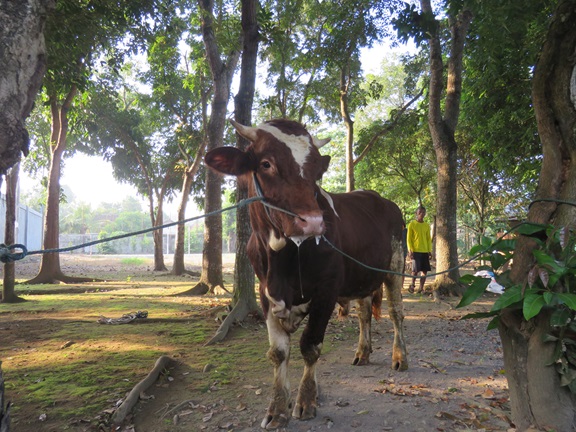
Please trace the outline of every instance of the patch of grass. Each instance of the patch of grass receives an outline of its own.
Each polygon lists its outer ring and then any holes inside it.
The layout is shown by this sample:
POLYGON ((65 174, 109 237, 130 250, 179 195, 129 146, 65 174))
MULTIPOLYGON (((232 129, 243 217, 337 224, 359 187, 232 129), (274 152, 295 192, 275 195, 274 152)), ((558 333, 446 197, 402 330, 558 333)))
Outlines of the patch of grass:
POLYGON ((146 260, 140 257, 126 257, 121 260, 121 264, 128 265, 132 265, 137 266, 145 264, 146 260))
MULTIPOLYGON (((203 347, 219 326, 206 312, 210 308, 228 303, 230 299, 209 297, 172 297, 172 295, 187 290, 193 282, 183 278, 147 273, 127 277, 123 274, 106 275, 110 281, 67 285, 17 285, 16 290, 27 302, 12 304, 2 304, 0 308, 0 358, 6 384, 6 396, 12 403, 12 421, 15 431, 38 431, 38 417, 46 412, 50 430, 70 430, 73 420, 95 419, 102 411, 111 408, 148 374, 158 357, 167 355, 184 363, 193 371, 202 371, 205 365, 211 361, 218 365, 218 375, 206 374, 199 385, 208 391, 214 380, 223 386, 241 378, 236 368, 240 363, 234 355, 235 340, 226 348, 203 347), (98 317, 118 318, 136 310, 148 310, 148 318, 121 325, 98 324, 98 317)), ((249 346, 262 340, 239 329, 253 340, 242 344, 242 350, 249 354, 249 346)), ((121 262, 140 265, 142 258, 127 258, 121 262)))

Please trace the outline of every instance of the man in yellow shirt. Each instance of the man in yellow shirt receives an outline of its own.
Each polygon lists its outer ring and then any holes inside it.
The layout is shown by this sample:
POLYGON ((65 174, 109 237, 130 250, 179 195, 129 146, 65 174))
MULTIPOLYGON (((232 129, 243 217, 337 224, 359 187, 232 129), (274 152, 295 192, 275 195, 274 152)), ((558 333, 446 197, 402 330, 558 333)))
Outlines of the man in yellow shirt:
POLYGON ((408 256, 412 263, 412 272, 413 278, 409 289, 410 294, 414 292, 416 280, 418 273, 422 273, 419 286, 418 293, 423 292, 427 272, 431 271, 430 259, 432 252, 432 243, 430 229, 430 225, 423 221, 427 211, 423 206, 419 206, 416 212, 416 220, 411 221, 408 225, 407 230, 407 238, 408 256))

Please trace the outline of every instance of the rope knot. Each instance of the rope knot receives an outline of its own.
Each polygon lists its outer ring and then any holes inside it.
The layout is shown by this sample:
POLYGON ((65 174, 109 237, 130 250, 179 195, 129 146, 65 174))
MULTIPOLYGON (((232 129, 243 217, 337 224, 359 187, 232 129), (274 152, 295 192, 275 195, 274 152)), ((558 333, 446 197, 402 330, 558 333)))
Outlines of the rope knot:
POLYGON ((27 254, 27 249, 24 245, 20 244, 16 244, 9 246, 4 244, 0 244, 0 261, 3 263, 8 263, 23 259, 27 254), (16 253, 10 252, 16 249, 19 249, 23 252, 16 253))

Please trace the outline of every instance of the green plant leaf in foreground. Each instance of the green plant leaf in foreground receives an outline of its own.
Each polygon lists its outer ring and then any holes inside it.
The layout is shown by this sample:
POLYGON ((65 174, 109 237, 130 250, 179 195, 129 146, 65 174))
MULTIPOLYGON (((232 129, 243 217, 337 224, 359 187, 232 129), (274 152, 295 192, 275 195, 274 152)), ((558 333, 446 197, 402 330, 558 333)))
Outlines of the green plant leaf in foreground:
POLYGON ((468 288, 464 293, 461 300, 457 306, 457 308, 464 307, 472 303, 485 292, 486 288, 490 284, 490 279, 476 276, 468 275, 464 275, 459 281, 466 283, 471 283, 468 288))
POLYGON ((545 304, 545 300, 541 293, 533 292, 527 292, 524 298, 523 309, 523 313, 524 317, 527 321, 537 315, 545 304))

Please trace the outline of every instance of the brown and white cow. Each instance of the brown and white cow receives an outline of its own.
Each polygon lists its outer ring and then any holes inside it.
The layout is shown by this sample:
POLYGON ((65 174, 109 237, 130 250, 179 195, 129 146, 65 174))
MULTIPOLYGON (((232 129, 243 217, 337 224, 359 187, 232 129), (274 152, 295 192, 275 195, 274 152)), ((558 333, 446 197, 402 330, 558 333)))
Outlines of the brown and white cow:
POLYGON ((404 318, 401 293, 404 262, 402 243, 403 218, 399 207, 372 191, 358 191, 342 194, 329 194, 317 185, 328 166, 331 157, 319 154, 320 140, 314 139, 300 123, 287 120, 272 120, 255 127, 247 127, 231 121, 238 133, 252 143, 245 152, 233 147, 221 147, 208 152, 205 158, 207 165, 221 173, 236 176, 248 186, 250 196, 263 196, 268 207, 259 201, 250 205, 250 219, 253 231, 248 244, 248 254, 260 283, 260 298, 267 325, 270 345, 268 355, 274 366, 273 397, 261 427, 275 429, 286 425, 289 419, 290 389, 287 373, 290 351, 290 336, 307 315, 308 319, 300 340, 300 348, 305 366, 292 416, 302 420, 315 417, 317 404, 316 364, 320 354, 326 328, 337 302, 345 305, 351 300, 359 300, 360 337, 353 364, 368 364, 371 350, 370 328, 372 306, 379 312, 382 295, 382 283, 385 284, 390 316, 394 326, 394 340, 392 352, 392 368, 404 371, 408 366, 402 323, 404 318), (349 257, 377 269, 388 269, 398 274, 376 271, 360 265, 349 257), (332 245, 349 256, 340 253, 332 245))

